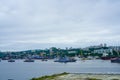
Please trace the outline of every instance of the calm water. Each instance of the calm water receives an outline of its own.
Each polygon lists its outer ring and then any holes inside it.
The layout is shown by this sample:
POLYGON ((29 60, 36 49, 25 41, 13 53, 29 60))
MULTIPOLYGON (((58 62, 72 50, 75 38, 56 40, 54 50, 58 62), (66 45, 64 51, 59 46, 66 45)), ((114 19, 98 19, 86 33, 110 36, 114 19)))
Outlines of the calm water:
POLYGON ((110 61, 96 60, 79 61, 78 61, 74 63, 70 63, 64 64, 66 63, 61 63, 53 62, 53 60, 48 60, 47 62, 43 62, 39 60, 37 60, 33 63, 26 63, 22 61, 24 60, 16 60, 16 62, 12 63, 10 63, 6 61, 1 61, 0 64, 0 80, 6 80, 10 79, 19 80, 28 80, 34 77, 40 77, 38 76, 48 75, 56 73, 66 72, 75 73, 119 73, 120 75, 120 64, 116 63, 111 63, 110 61))

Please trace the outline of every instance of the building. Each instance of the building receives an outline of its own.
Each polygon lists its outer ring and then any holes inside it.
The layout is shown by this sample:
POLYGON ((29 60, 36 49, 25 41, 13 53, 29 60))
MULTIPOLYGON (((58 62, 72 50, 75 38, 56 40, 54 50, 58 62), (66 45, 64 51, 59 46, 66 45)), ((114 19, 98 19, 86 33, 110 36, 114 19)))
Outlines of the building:
POLYGON ((78 52, 76 51, 68 51, 69 54, 76 54, 78 52))
POLYGON ((112 53, 113 51, 114 50, 107 48, 109 49, 105 49, 101 48, 101 49, 94 50, 93 53, 103 54, 104 53, 112 53))

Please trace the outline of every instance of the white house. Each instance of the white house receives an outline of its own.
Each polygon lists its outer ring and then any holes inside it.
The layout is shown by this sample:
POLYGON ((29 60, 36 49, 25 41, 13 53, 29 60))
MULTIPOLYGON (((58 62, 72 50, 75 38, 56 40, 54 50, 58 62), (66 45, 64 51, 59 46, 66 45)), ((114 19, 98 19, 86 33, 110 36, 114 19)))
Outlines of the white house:
POLYGON ((111 49, 99 49, 95 50, 92 52, 100 54, 107 53, 112 53, 113 50, 111 49))

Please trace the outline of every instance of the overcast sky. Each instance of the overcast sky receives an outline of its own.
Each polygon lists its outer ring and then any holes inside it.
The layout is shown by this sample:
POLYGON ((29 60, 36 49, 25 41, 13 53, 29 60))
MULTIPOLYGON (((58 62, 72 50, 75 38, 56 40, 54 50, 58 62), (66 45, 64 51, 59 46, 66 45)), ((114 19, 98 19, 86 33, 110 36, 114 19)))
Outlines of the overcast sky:
POLYGON ((92 45, 97 45, 101 43, 106 43, 109 45, 120 45, 120 0, 0 0, 0 50, 3 51, 28 50, 26 49, 41 49, 48 48, 53 46, 62 48, 71 46, 74 47, 84 47, 92 45))

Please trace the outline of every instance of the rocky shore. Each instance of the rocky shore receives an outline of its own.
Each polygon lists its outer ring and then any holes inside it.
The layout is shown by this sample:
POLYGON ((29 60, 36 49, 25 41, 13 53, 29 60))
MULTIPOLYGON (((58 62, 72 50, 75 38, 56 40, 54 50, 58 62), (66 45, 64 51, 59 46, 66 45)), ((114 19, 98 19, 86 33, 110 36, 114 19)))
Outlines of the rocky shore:
POLYGON ((34 78, 30 80, 120 80, 120 74, 74 74, 64 73, 60 73, 62 74, 57 74, 49 76, 45 76, 38 78, 34 78))

